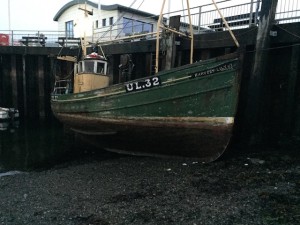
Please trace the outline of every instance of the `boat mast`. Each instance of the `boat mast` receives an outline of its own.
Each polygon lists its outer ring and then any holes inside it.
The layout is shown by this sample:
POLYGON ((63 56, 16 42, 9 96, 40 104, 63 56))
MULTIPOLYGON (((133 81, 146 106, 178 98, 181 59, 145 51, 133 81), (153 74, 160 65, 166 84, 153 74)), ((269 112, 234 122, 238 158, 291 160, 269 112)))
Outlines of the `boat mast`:
POLYGON ((156 42, 156 58, 155 73, 159 72, 158 71, 159 59, 159 43, 160 45, 159 38, 159 32, 161 25, 162 16, 164 7, 166 0, 163 0, 163 2, 160 13, 159 18, 157 24, 156 42))
POLYGON ((215 0, 212 0, 213 3, 220 16, 221 17, 223 22, 228 30, 236 45, 238 47, 240 46, 239 43, 236 38, 229 26, 224 16, 223 16, 216 3, 215 0))
POLYGON ((190 34, 188 35, 184 33, 161 25, 162 18, 163 16, 163 12, 166 0, 163 0, 161 10, 157 24, 156 43, 156 48, 155 73, 159 72, 158 71, 159 61, 159 43, 160 45, 159 38, 159 32, 160 28, 167 30, 174 33, 178 34, 182 36, 185 36, 191 39, 190 59, 190 62, 192 65, 193 61, 193 54, 194 42, 193 27, 191 19, 190 9, 189 0, 187 0, 187 4, 189 21, 189 28, 190 34))
MULTIPOLYGON (((79 38, 82 40, 81 41, 81 45, 83 53, 83 56, 86 56, 86 42, 87 44, 86 37, 86 31, 84 27, 84 36, 79 38)), ((92 11, 88 10, 87 9, 87 3, 85 0, 85 7, 84 9, 79 7, 78 9, 81 10, 85 11, 84 12, 84 14, 85 18, 83 19, 87 20, 88 15, 93 15, 93 9, 92 11)))
MULTIPOLYGON (((83 40, 81 40, 82 46, 83 55, 85 58, 86 54, 86 33, 84 28, 84 33, 83 40)), ((85 7, 84 12, 85 20, 87 19, 88 15, 87 11, 87 7, 86 7, 87 5, 85 0, 85 7)))
POLYGON ((191 40, 190 55, 190 64, 194 63, 193 62, 193 56, 194 42, 193 27, 191 18, 190 9, 189 0, 187 0, 187 4, 188 14, 189 21, 190 35, 191 40))

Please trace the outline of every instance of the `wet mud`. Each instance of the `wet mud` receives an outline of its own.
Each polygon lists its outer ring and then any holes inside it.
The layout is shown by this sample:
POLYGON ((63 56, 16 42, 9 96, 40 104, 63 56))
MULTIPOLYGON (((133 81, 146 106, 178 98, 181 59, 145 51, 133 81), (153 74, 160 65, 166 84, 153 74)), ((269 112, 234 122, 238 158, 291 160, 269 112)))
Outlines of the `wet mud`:
POLYGON ((192 224, 218 224, 222 225, 243 224, 274 224, 291 225, 300 224, 300 156, 298 149, 289 147, 285 149, 264 149, 257 152, 243 153, 243 149, 239 149, 240 153, 225 157, 208 164, 192 160, 129 156, 110 153, 101 154, 93 152, 89 152, 83 157, 60 164, 48 169, 18 173, 0 177, 0 224, 11 225, 21 224, 40 225, 76 225, 149 224, 192 224))

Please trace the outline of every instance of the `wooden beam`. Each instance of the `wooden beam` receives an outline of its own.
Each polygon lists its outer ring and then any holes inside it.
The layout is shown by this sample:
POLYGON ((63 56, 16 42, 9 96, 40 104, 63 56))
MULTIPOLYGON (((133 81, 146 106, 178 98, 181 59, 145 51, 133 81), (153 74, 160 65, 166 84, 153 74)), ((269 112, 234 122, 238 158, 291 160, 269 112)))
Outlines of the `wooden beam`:
POLYGON ((163 0, 163 1, 159 17, 157 24, 157 28, 156 41, 156 51, 155 68, 155 73, 157 73, 159 68, 158 69, 159 65, 159 42, 160 44, 159 39, 160 27, 163 15, 162 16, 166 0, 163 0))
POLYGON ((263 125, 266 119, 266 105, 263 100, 267 97, 264 94, 264 84, 266 79, 268 60, 268 56, 269 52, 265 50, 268 49, 270 45, 270 31, 272 27, 275 22, 275 16, 276 8, 278 0, 274 0, 270 1, 262 1, 262 4, 260 18, 260 23, 259 23, 256 41, 256 48, 252 70, 248 86, 248 92, 246 109, 245 111, 246 115, 245 117, 246 123, 245 127, 248 138, 249 145, 262 144, 264 137, 264 129, 263 125))
POLYGON ((26 55, 22 55, 22 77, 23 83, 22 81, 23 89, 23 99, 24 113, 24 117, 26 117, 28 113, 27 104, 27 97, 26 80, 26 55))
POLYGON ((43 56, 38 56, 38 90, 39 104, 38 102, 39 110, 39 115, 40 119, 45 119, 45 86, 44 81, 45 73, 44 67, 43 56))
POLYGON ((17 81, 16 62, 16 55, 11 55, 11 70, 10 74, 11 78, 12 92, 12 98, 13 106, 14 108, 18 108, 18 88, 17 81))
MULTIPOLYGON (((174 67, 175 62, 176 50, 175 40, 178 33, 176 32, 172 32, 167 36, 166 40, 166 44, 165 65, 164 70, 168 70, 174 67)), ((169 26, 172 27, 172 30, 179 30, 180 24, 180 15, 176 16, 174 16, 170 17, 170 21, 169 26)))
POLYGON ((299 66, 298 64, 300 56, 300 46, 298 45, 297 45, 292 47, 292 53, 291 57, 290 70, 288 80, 288 86, 287 91, 285 112, 284 119, 284 128, 283 132, 288 135, 291 135, 294 122, 294 108, 296 100, 295 98, 297 78, 299 71, 299 66))
POLYGON ((69 56, 57 56, 57 59, 67 61, 73 62, 77 62, 77 57, 69 56))

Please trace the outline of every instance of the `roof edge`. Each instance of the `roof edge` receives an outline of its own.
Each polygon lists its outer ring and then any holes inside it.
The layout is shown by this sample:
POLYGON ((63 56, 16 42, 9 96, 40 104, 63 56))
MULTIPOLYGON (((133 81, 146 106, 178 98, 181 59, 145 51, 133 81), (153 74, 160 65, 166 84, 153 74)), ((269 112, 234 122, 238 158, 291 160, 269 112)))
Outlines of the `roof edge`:
MULTIPOLYGON (((112 4, 114 5, 101 5, 101 10, 111 11, 116 10, 118 10, 136 14, 139 15, 147 17, 156 17, 157 15, 135 9, 121 5, 117 4, 112 4)), ((85 4, 85 2, 89 5, 95 8, 98 8, 98 4, 90 1, 82 0, 74 0, 64 5, 56 14, 53 19, 53 21, 58 21, 58 20, 60 17, 66 10, 75 5, 81 4, 85 4)))
POLYGON ((56 14, 53 19, 53 21, 58 21, 58 20, 60 17, 66 10, 75 5, 81 4, 85 4, 86 2, 86 4, 96 8, 98 7, 98 4, 95 3, 87 0, 88 1, 84 0, 74 0, 64 5, 56 14))

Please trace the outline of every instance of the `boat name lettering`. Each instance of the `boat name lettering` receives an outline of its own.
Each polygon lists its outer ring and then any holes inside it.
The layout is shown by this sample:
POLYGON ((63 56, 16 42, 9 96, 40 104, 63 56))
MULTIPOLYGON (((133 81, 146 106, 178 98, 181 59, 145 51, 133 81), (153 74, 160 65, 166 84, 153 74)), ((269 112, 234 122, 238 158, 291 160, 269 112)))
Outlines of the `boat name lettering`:
POLYGON ((225 63, 213 68, 208 69, 203 71, 193 73, 192 75, 191 73, 191 78, 193 78, 209 75, 220 72, 222 72, 235 69, 235 64, 232 62, 228 63, 225 63))
POLYGON ((129 92, 138 91, 151 88, 156 86, 160 86, 161 84, 160 78, 156 76, 153 77, 149 78, 148 78, 143 81, 139 81, 125 84, 126 93, 127 92, 129 92))

